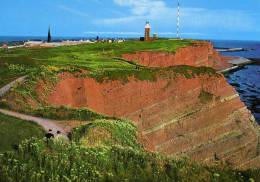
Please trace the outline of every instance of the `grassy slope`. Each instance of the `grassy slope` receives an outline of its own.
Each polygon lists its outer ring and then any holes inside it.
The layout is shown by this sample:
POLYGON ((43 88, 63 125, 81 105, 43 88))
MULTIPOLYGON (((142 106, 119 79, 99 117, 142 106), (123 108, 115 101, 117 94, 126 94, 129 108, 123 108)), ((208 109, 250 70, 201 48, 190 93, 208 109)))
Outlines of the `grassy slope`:
POLYGON ((91 123, 78 129, 73 132, 73 140, 75 139, 77 143, 64 143, 56 139, 48 142, 34 139, 25 141, 19 148, 19 152, 14 152, 0 155, 0 181, 10 182, 14 181, 29 182, 81 181, 111 181, 146 181, 149 182, 158 181, 201 182, 223 182, 232 182, 257 181, 260 176, 259 170, 245 171, 242 172, 230 169, 227 165, 222 165, 209 167, 197 164, 185 159, 175 159, 144 151, 137 142, 136 127, 126 121, 98 120, 91 123))
POLYGON ((33 137, 38 137, 40 138, 44 136, 44 132, 43 129, 39 126, 33 123, 27 122, 29 121, 24 121, 11 117, 1 114, 0 115, 0 152, 6 151, 12 149, 12 145, 18 145, 22 140, 27 139, 33 137))
MULTIPOLYGON (((13 152, 4 154, 0 154, 0 181, 24 181, 28 182, 33 181, 75 181, 79 180, 108 181, 190 181, 249 181, 249 178, 259 179, 259 171, 249 171, 245 172, 233 171, 225 166, 215 167, 207 167, 192 163, 187 160, 178 160, 146 152, 141 147, 137 142, 136 133, 133 125, 119 120, 104 120, 106 118, 86 110, 80 111, 70 110, 67 117, 80 119, 89 118, 94 121, 73 131, 72 138, 77 143, 65 144, 56 141, 47 144, 44 140, 29 140, 20 145, 19 152, 13 152), (95 121, 95 117, 103 120, 95 121)), ((33 68, 38 68, 42 65, 60 68, 67 66, 85 69, 91 71, 98 79, 102 79, 102 76, 109 76, 114 79, 125 77, 132 74, 140 74, 137 78, 150 79, 154 72, 160 72, 160 70, 142 69, 136 72, 136 66, 128 63, 122 60, 112 59, 124 53, 146 50, 151 51, 164 51, 175 52, 177 48, 189 45, 190 41, 171 41, 162 40, 155 42, 128 42, 121 44, 97 44, 41 49, 17 49, 6 52, 0 52, 0 66, 1 64, 0 80, 11 79, 21 74, 27 74, 31 72, 33 68), (7 64, 17 64, 22 65, 28 72, 23 71, 19 72, 19 67, 12 72, 9 71, 7 64), (100 76, 99 72, 105 72, 100 76)), ((29 123, 22 123, 22 121, 0 115, 0 121, 1 129, 6 128, 1 132, 2 139, 9 150, 10 141, 20 135, 25 138, 33 136, 42 136, 42 131, 36 126, 29 123)), ((190 77, 190 70, 195 74, 214 73, 206 68, 178 67, 174 67, 174 72, 190 77)), ((57 110, 49 107, 35 114, 54 118, 58 117, 56 113, 64 113, 64 108, 57 110)), ((11 143, 16 143, 21 141, 15 141, 11 143)))
MULTIPOLYGON (((50 117, 50 113, 54 113, 51 117, 57 119, 65 119, 57 115, 57 109, 54 108, 51 110, 38 102, 37 94, 35 94, 34 84, 40 79, 47 80, 51 82, 55 81, 55 76, 64 70, 71 71, 79 69, 85 69, 89 71, 86 76, 90 76, 95 78, 99 81, 103 81, 105 79, 119 79, 124 81, 128 80, 129 76, 133 76, 140 80, 155 80, 158 75, 165 77, 168 76, 175 76, 180 74, 190 78, 192 75, 205 74, 214 74, 214 70, 207 68, 196 68, 188 66, 178 66, 171 68, 155 68, 157 69, 144 68, 136 69, 136 65, 125 61, 121 59, 113 59, 125 53, 140 51, 163 51, 174 52, 179 48, 192 44, 190 40, 158 40, 160 41, 150 42, 130 41, 118 44, 101 43, 80 45, 76 46, 66 46, 54 48, 36 48, 32 49, 26 48, 19 48, 6 51, 0 50, 0 65, 2 65, 0 73, 0 80, 7 80, 1 84, 14 79, 17 75, 29 74, 29 80, 23 85, 14 90, 19 96, 20 94, 21 98, 16 98, 15 102, 23 108, 23 113, 26 109, 26 113, 35 114, 46 117, 50 117), (23 98, 33 98, 40 106, 31 108, 23 98)), ((4 103, 0 100, 1 107, 8 104, 4 103)), ((79 118, 72 117, 74 120, 79 118)), ((79 119, 87 119, 85 117, 79 119)), ((98 119, 96 116, 94 119, 98 119)))
POLYGON ((18 77, 22 75, 20 74, 14 73, 9 71, 8 66, 3 63, 0 62, 0 88, 16 79, 18 77))
MULTIPOLYGON (((187 46, 191 44, 191 41, 186 40, 178 41, 162 40, 153 42, 149 42, 131 41, 118 44, 101 43, 95 44, 87 44, 75 46, 66 46, 54 48, 33 49, 23 48, 15 49, 7 51, 0 50, 0 65, 5 63, 12 64, 18 64, 23 65, 27 67, 39 67, 40 65, 63 66, 74 66, 89 70, 97 71, 107 69, 107 70, 124 69, 135 69, 135 66, 126 62, 121 60, 113 59, 115 57, 120 57, 123 53, 127 53, 139 51, 162 51, 175 52, 178 48, 187 46)), ((3 76, 1 73, 0 77, 3 76)))

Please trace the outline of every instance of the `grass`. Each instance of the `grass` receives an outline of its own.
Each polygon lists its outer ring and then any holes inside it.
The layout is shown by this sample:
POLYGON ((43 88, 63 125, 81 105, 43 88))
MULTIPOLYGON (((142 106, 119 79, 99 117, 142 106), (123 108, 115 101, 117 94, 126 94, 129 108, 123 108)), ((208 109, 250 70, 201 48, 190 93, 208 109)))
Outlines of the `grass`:
POLYGON ((92 121, 98 119, 114 119, 113 117, 105 116, 97 113, 86 108, 80 108, 80 109, 65 107, 66 106, 56 107, 50 106, 46 106, 44 107, 40 107, 36 109, 32 109, 28 114, 32 114, 36 116, 53 119, 64 120, 75 120, 88 121, 92 121))
POLYGON ((191 41, 187 40, 160 40, 152 42, 128 41, 120 44, 116 43, 111 44, 107 43, 85 44, 74 46, 65 46, 53 48, 21 48, 13 49, 8 51, 0 50, 0 59, 2 62, 6 62, 10 64, 21 64, 27 66, 51 65, 60 66, 76 66, 84 68, 92 69, 96 70, 102 68, 106 69, 113 68, 122 68, 130 66, 127 62, 112 58, 119 57, 125 53, 130 53, 138 51, 158 51, 175 52, 178 48, 187 46, 191 44, 191 41))
MULTIPOLYGON (((35 91, 35 86, 40 79, 47 83, 43 93, 47 96, 57 81, 57 74, 64 72, 78 73, 74 75, 82 77, 91 77, 100 82, 111 80, 120 80, 124 82, 128 82, 130 77, 139 80, 155 81, 159 78, 174 78, 179 75, 189 78, 204 74, 217 76, 215 70, 211 68, 205 67, 178 66, 166 68, 151 68, 143 67, 127 61, 120 58, 121 54, 139 51, 160 51, 175 52, 178 48, 190 45, 193 42, 189 40, 159 40, 151 42, 130 41, 118 44, 101 43, 72 46, 67 46, 52 48, 22 48, 7 50, 9 51, 0 50, 0 63, 4 68, 2 73, 0 70, 0 80, 5 77, 8 78, 2 85, 15 78, 20 75, 29 75, 27 80, 24 84, 19 86, 9 93, 9 97, 16 98, 13 102, 23 110, 11 106, 10 109, 17 110, 30 114, 50 118, 62 120, 70 119, 83 120, 104 119, 93 112, 83 111, 71 109, 59 108, 49 107, 43 102, 43 98, 39 99, 35 91), (28 100, 32 101, 37 105, 28 104, 28 100), (82 69, 87 71, 82 71, 82 69)), ((4 100, 0 100, 0 107, 11 105, 4 100)))
POLYGON ((201 90, 199 97, 199 98, 202 104, 203 103, 205 104, 213 100, 214 96, 213 94, 208 92, 204 90, 201 90))
POLYGON ((119 145, 123 147, 130 147, 134 149, 141 149, 141 147, 138 142, 137 139, 137 130, 136 126, 131 123, 130 121, 120 120, 96 120, 80 127, 76 128, 72 131, 72 140, 78 143, 88 147, 103 146, 108 146, 119 145))
POLYGON ((13 110, 30 115, 56 120, 69 120, 88 121, 92 121, 102 119, 118 119, 116 118, 111 116, 107 116, 102 114, 100 114, 87 108, 73 108, 65 106, 56 107, 52 106, 39 106, 34 108, 28 105, 29 104, 22 101, 18 101, 20 102, 18 103, 23 102, 22 108, 20 109, 13 108, 5 101, 0 101, 0 108, 4 108, 6 109, 13 110))
MULTIPOLYGON (((57 108, 46 106, 38 101, 38 106, 34 108, 26 103, 28 108, 27 112, 39 116, 56 119, 90 120, 88 124, 73 130, 72 135, 72 142, 63 142, 56 139, 52 140, 30 138, 34 136, 41 138, 44 133, 39 126, 0 114, 0 151, 11 150, 13 144, 21 143, 17 149, 0 154, 0 181, 10 182, 17 181, 24 182, 87 181, 167 181, 178 181, 182 182, 195 181, 229 181, 235 181, 240 182, 260 179, 260 170, 239 171, 233 170, 223 164, 211 167, 198 164, 186 159, 176 159, 145 151, 137 141, 138 135, 136 127, 129 122, 101 115, 87 109, 75 109, 64 107, 57 108)), ((0 49, 0 86, 21 75, 30 74, 30 79, 23 85, 12 91, 20 94, 20 105, 27 97, 37 100, 34 90, 35 83, 40 79, 49 82, 56 82, 56 74, 66 71, 76 72, 81 69, 89 71, 86 76, 91 76, 101 82, 107 80, 118 80, 127 81, 130 76, 142 80, 155 80, 159 77, 170 78, 180 75, 190 78, 202 74, 217 75, 213 69, 204 67, 198 68, 187 66, 181 66, 159 69, 154 69, 142 67, 136 69, 137 65, 118 58, 123 54, 138 51, 165 51, 174 53, 177 49, 192 44, 189 40, 161 40, 153 42, 146 42, 132 41, 119 44, 111 44, 105 43, 58 47, 56 48, 32 49, 22 48, 5 51, 0 49)), ((203 91, 200 96, 202 102, 212 99, 211 94, 203 91)), ((10 107, 3 99, 0 104, 1 106, 10 107)))
POLYGON ((4 115, 0 113, 0 152, 12 150, 12 147, 16 145, 20 144, 20 142, 26 139, 28 139, 32 137, 36 137, 41 138, 44 136, 44 132, 42 128, 39 126, 33 123, 26 121, 21 120, 11 117, 4 115))
POLYGON ((0 61, 0 88, 13 81, 17 78, 23 74, 11 72, 10 71, 7 65, 3 64, 2 65, 0 61))
POLYGON ((138 69, 130 70, 117 70, 109 71, 109 70, 101 72, 95 72, 87 75, 90 77, 94 77, 97 81, 102 82, 108 80, 120 80, 126 82, 128 81, 130 77, 134 77, 135 79, 144 81, 145 80, 152 81, 156 81, 157 78, 174 78, 177 76, 183 76, 186 78, 192 78, 196 76, 202 75, 217 76, 217 75, 216 71, 212 68, 208 67, 195 67, 184 65, 180 65, 171 67, 163 68, 148 68, 142 67, 138 69))
MULTIPOLYGON (((111 71, 115 70, 120 71, 126 70, 127 71, 136 69, 136 65, 120 59, 115 58, 120 56, 125 53, 129 53, 139 51, 160 51, 175 52, 178 48, 187 46, 191 44, 191 40, 159 40, 152 42, 128 41, 123 43, 117 44, 102 43, 92 44, 86 44, 74 46, 65 46, 53 48, 19 48, 6 51, 4 50, 0 50, 0 64, 1 70, 5 70, 0 72, 0 78, 10 78, 14 75, 7 76, 5 75, 8 70, 8 65, 20 65, 28 69, 37 68, 43 65, 46 66, 54 66, 60 68, 70 68, 74 67, 95 72, 111 71)), ((21 73, 15 72, 16 76, 21 73)))
MULTIPOLYGON (((111 119, 111 117, 104 116, 94 112, 86 108, 78 109, 71 108, 67 107, 58 107, 48 106, 43 100, 43 98, 40 99, 35 90, 35 85, 39 79, 44 80, 45 83, 49 83, 44 86, 44 92, 46 96, 52 90, 52 86, 57 80, 56 75, 47 68, 39 71, 34 71, 38 76, 36 79, 34 75, 29 76, 29 80, 24 84, 19 86, 11 91, 8 95, 9 99, 4 99, 0 100, 0 107, 18 111, 24 113, 41 117, 59 120, 75 120, 92 121, 96 119, 111 119), (35 105, 30 104, 32 100, 35 105), (11 98, 16 98, 15 100, 11 98)), ((138 80, 144 80, 155 81, 160 78, 165 79, 173 79, 179 76, 183 76, 188 79, 201 75, 218 76, 214 69, 207 67, 198 67, 200 68, 189 66, 175 66, 162 69, 158 68, 151 69, 143 68, 139 70, 133 71, 111 71, 104 72, 100 74, 98 72, 90 74, 87 76, 95 78, 98 82, 102 82, 110 80, 120 80, 123 82, 128 82, 130 77, 134 78, 138 80)), ((202 101, 207 95, 204 94, 199 97, 202 101)), ((85 76, 81 74, 80 76, 85 76)))
POLYGON ((15 181, 22 182, 35 182, 82 181, 95 181, 99 182, 108 181, 140 181, 149 182, 168 181, 191 182, 189 181, 200 182, 206 182, 210 181, 215 182, 238 182, 257 181, 260 176, 260 170, 255 170, 241 171, 233 170, 224 164, 209 166, 200 165, 184 158, 177 159, 147 152, 136 144, 136 128, 124 121, 100 120, 91 123, 73 132, 79 134, 82 138, 81 143, 75 142, 70 143, 55 139, 53 140, 34 139, 26 140, 22 142, 17 150, 8 153, 0 154, 0 181, 11 182, 15 181), (103 135, 100 133, 95 131, 102 131, 103 135), (127 133, 123 136, 124 131, 127 133), (108 140, 114 138, 113 140, 108 140))

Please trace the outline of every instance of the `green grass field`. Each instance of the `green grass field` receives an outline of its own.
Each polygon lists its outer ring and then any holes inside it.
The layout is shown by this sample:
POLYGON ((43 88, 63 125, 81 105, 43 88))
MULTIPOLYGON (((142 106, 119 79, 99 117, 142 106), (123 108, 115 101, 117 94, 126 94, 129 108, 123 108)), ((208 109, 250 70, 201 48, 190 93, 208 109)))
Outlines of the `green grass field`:
POLYGON ((5 85, 16 79, 18 77, 22 75, 19 73, 10 72, 10 70, 9 70, 7 65, 3 64, 4 61, 1 62, 0 60, 0 88, 5 85))
MULTIPOLYGON (((40 80, 44 80, 54 85, 57 80, 57 74, 65 71, 76 72, 82 69, 87 71, 80 74, 81 77, 92 77, 101 82, 107 79, 112 80, 120 80, 124 82, 128 81, 129 77, 134 77, 139 80, 144 80, 155 81, 159 77, 168 77, 172 78, 180 75, 189 78, 203 74, 214 75, 217 73, 212 68, 184 66, 178 66, 167 68, 159 68, 139 67, 139 70, 135 64, 119 58, 122 54, 140 51, 159 51, 174 52, 179 48, 193 44, 191 40, 160 40, 151 42, 129 41, 122 43, 105 43, 85 44, 74 46, 65 46, 53 48, 22 48, 6 50, 0 50, 0 81, 0 87, 21 75, 29 75, 25 84, 18 87, 13 91, 15 96, 20 95, 21 97, 14 100, 23 109, 18 111, 30 114, 36 114, 49 117, 51 113, 57 113, 57 110, 41 109, 46 107, 45 103, 40 103, 34 88, 36 83, 40 80), (32 108, 30 104, 28 105, 24 98, 28 98, 33 99, 38 106, 32 108)), ((0 98, 0 107, 8 106, 8 103, 4 103, 0 98)), ((54 114, 51 116, 57 119, 65 119, 64 118, 54 114)), ((9 108, 15 110, 17 108, 9 108)))
POLYGON ((0 114, 0 152, 11 150, 13 145, 18 145, 22 141, 29 138, 34 137, 40 138, 44 137, 44 133, 43 129, 39 126, 33 123, 27 121, 23 121, 15 118, 0 114))
MULTIPOLYGON (((116 59, 125 53, 129 53, 139 51, 158 51, 175 52, 178 48, 187 46, 191 44, 191 40, 159 40, 152 42, 129 41, 122 43, 112 43, 114 44, 105 43, 85 44, 74 46, 65 46, 53 48, 20 48, 8 50, 0 50, 0 69, 1 67, 0 76, 1 80, 7 80, 16 77, 18 73, 8 74, 8 65, 13 64, 23 65, 22 66, 28 69, 39 67, 42 65, 48 66, 63 67, 74 67, 83 69, 91 71, 118 70, 132 70, 136 69, 136 66, 127 62, 123 60, 116 59)), ((5 81, 1 81, 2 86, 5 81)))

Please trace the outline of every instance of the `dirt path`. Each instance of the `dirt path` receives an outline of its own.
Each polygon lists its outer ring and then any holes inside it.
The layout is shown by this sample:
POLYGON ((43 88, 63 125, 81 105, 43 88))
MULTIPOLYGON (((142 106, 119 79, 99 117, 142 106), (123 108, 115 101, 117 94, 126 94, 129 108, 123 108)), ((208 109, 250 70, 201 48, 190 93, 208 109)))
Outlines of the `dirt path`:
POLYGON ((64 129, 64 128, 54 122, 58 122, 57 121, 48 119, 46 119, 38 117, 31 116, 15 112, 6 110, 4 109, 0 109, 0 113, 17 118, 23 120, 32 122, 36 123, 44 128, 44 130, 48 132, 49 130, 50 129, 51 129, 53 134, 56 135, 58 130, 59 131, 60 131, 62 135, 67 136, 67 134, 64 129))
MULTIPOLYGON (((0 113, 17 118, 23 120, 36 123, 44 128, 44 129, 47 133, 51 128, 52 132, 50 132, 56 136, 57 135, 57 131, 60 131, 62 135, 64 135, 67 139, 67 134, 63 127, 56 123, 60 121, 57 121, 43 118, 31 116, 28 115, 15 112, 4 109, 0 109, 0 113)), ((23 83, 25 80, 27 76, 24 76, 17 79, 12 82, 1 88, 0 89, 0 97, 4 96, 8 91, 18 83, 23 83)))
POLYGON ((1 88, 0 89, 0 97, 4 96, 8 91, 18 83, 23 83, 25 80, 27 76, 22 76, 24 77, 19 77, 19 78, 13 81, 5 86, 1 88))

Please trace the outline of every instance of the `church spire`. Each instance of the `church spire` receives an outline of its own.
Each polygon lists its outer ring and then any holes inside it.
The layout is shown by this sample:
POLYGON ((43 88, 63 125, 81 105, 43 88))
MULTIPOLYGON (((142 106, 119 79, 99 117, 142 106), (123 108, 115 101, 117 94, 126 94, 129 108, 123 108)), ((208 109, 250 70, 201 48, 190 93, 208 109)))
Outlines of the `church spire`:
POLYGON ((51 33, 50 26, 48 30, 48 35, 47 42, 51 42, 51 33))

